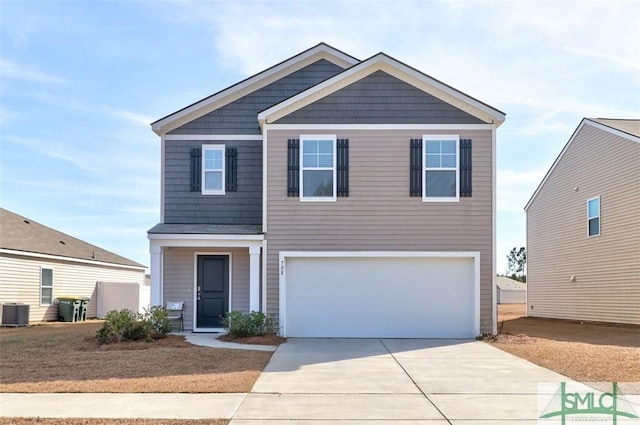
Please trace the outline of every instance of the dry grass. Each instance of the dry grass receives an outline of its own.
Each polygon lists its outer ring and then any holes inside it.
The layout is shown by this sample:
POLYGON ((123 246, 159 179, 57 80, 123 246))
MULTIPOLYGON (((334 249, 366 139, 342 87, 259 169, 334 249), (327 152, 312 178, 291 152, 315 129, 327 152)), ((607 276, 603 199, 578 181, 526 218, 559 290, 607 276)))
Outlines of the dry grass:
POLYGON ((224 419, 188 420, 166 419, 106 419, 84 418, 66 418, 62 419, 42 418, 0 418, 0 425, 227 425, 230 420, 224 419))
POLYGON ((526 307, 522 305, 498 305, 498 319, 502 324, 501 334, 490 343, 498 348, 579 381, 584 382, 604 381, 609 382, 640 382, 640 326, 597 323, 585 323, 573 321, 524 317, 526 307))
POLYGON ((224 349, 194 346, 184 341, 183 337, 173 335, 153 343, 139 342, 105 345, 101 345, 93 338, 101 323, 88 322, 84 323, 60 323, 21 328, 0 328, 0 392, 53 392, 174 393, 221 393, 248 392, 266 365, 272 353, 256 351, 224 349))

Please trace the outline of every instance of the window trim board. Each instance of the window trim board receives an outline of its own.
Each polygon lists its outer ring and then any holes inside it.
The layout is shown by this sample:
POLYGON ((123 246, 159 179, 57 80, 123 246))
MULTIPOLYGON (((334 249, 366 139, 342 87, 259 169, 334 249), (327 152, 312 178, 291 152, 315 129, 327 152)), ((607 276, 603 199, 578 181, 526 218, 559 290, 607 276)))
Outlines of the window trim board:
POLYGON ((421 171, 422 175, 422 202, 459 202, 460 198, 460 136, 457 134, 426 134, 422 136, 422 167, 421 171), (430 140, 455 140, 456 144, 456 150, 455 167, 437 168, 427 166, 426 156, 427 142, 430 140), (426 191, 426 172, 430 170, 435 171, 439 170, 446 171, 451 171, 455 170, 456 180, 456 193, 454 197, 428 197, 426 191))
MULTIPOLYGON (((226 191, 226 148, 224 144, 203 144, 201 150, 201 195, 225 195, 226 191), (222 151, 222 167, 221 169, 222 175, 221 190, 206 190, 206 180, 205 178, 207 170, 205 164, 206 151, 222 151)), ((208 171, 214 171, 213 169, 208 171)))
POLYGON ((44 307, 45 306, 52 306, 54 299, 54 271, 53 267, 48 267, 40 266, 40 271, 39 275, 40 279, 39 286, 39 305, 44 307), (51 270, 51 282, 50 286, 43 286, 43 270, 51 270), (42 293, 44 288, 51 288, 51 299, 50 303, 46 304, 42 302, 43 295, 42 293))
MULTIPOLYGON (((337 202, 337 136, 334 134, 303 134, 299 136, 299 198, 300 202, 337 202), (304 141, 310 141, 327 140, 331 140, 333 145, 333 162, 332 166, 333 192, 332 197, 304 196, 304 171, 314 170, 315 168, 304 167, 304 141)), ((323 170, 327 170, 327 168, 322 168, 323 170)))
POLYGON ((601 235, 601 201, 600 196, 596 196, 591 198, 587 200, 587 237, 589 238, 596 237, 601 235), (595 200, 599 201, 598 202, 598 211, 596 216, 590 216, 589 208, 591 201, 595 200), (590 234, 590 222, 594 219, 598 219, 598 234, 590 234))

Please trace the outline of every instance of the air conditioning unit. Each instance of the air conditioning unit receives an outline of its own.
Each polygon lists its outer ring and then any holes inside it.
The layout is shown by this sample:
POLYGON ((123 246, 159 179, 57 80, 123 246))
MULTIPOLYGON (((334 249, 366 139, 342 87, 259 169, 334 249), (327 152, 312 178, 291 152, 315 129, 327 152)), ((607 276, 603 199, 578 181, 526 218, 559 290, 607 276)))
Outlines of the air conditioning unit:
POLYGON ((29 322, 29 305, 21 303, 6 303, 2 305, 2 326, 28 326, 29 322))

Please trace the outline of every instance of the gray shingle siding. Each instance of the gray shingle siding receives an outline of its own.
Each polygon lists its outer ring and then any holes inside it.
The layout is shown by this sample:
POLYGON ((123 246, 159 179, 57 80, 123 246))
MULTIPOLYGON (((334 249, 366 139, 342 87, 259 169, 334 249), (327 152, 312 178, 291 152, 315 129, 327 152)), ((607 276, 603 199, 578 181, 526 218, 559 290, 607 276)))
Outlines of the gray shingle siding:
POLYGON ((273 105, 337 74, 344 69, 326 60, 322 59, 256 91, 246 96, 192 121, 168 133, 171 134, 261 134, 257 119, 257 113, 273 105))
POLYGON ((195 224, 258 225, 262 223, 262 141, 207 141, 165 140, 165 152, 164 223, 173 224, 195 224), (237 147, 237 192, 228 192, 224 195, 203 195, 199 192, 190 192, 190 149, 196 147, 200 147, 204 144, 223 144, 227 147, 237 147))
POLYGON ((275 122, 279 124, 436 124, 483 124, 481 120, 382 71, 378 71, 342 89, 288 115, 275 122))

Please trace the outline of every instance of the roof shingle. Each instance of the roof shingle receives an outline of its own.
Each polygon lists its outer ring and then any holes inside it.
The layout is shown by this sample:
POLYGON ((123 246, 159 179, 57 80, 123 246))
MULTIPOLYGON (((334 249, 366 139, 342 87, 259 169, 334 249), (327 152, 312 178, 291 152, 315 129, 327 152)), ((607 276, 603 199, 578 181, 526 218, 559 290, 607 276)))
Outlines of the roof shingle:
POLYGON ((138 267, 147 267, 141 264, 61 232, 4 209, 0 207, 0 248, 39 254, 44 254, 93 261, 138 267))

